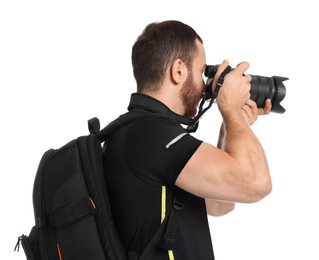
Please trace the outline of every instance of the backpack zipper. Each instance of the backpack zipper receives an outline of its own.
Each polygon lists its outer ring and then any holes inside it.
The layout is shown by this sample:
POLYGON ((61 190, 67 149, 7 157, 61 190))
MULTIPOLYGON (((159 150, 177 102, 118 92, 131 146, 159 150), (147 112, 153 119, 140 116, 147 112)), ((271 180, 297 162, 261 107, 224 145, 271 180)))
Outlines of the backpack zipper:
POLYGON ((22 234, 22 235, 18 237, 18 240, 15 246, 14 251, 15 251, 19 252, 20 246, 22 239, 23 236, 26 236, 22 234))

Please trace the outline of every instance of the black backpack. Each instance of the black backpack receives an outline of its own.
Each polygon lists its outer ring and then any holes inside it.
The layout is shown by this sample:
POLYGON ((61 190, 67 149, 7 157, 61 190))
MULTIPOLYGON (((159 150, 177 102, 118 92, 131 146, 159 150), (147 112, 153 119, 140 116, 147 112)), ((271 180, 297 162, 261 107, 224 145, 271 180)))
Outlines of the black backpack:
MULTIPOLYGON (((51 149, 45 152, 39 164, 33 187, 33 202, 35 225, 28 236, 23 234, 18 239, 15 250, 19 251, 20 244, 22 244, 27 260, 126 260, 125 251, 115 228, 112 217, 111 209, 106 188, 103 167, 103 154, 102 143, 107 144, 107 139, 110 134, 121 126, 128 124, 146 115, 145 113, 135 113, 131 111, 126 113, 115 120, 100 131, 100 121, 96 118, 89 119, 88 123, 90 134, 76 138, 58 149, 51 149)), ((166 250, 174 249, 176 227, 179 213, 187 199, 186 193, 180 190, 175 197, 170 214, 159 227, 143 253, 139 260, 149 260, 156 249, 160 247, 166 250)))

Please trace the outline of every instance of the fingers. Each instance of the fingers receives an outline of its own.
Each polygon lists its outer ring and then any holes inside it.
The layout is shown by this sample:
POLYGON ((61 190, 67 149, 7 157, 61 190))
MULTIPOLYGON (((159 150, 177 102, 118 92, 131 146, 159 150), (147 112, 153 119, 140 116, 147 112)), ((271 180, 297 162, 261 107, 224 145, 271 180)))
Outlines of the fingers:
POLYGON ((251 75, 247 74, 247 76, 245 73, 249 67, 250 66, 249 63, 244 61, 245 62, 242 62, 238 64, 236 69, 238 72, 239 73, 244 76, 244 78, 248 79, 247 80, 247 82, 251 82, 252 78, 251 75))
POLYGON ((266 115, 270 113, 272 105, 271 103, 271 99, 267 99, 265 102, 265 106, 262 108, 258 108, 256 102, 250 99, 246 101, 246 103, 242 108, 242 110, 244 117, 249 124, 251 125, 257 120, 259 115, 266 115))
POLYGON ((252 80, 252 76, 248 74, 243 76, 247 79, 247 81, 250 83, 252 80))
POLYGON ((237 65, 237 67, 238 71, 242 73, 240 74, 245 74, 245 72, 249 67, 250 66, 248 62, 244 61, 240 63, 237 65))
MULTIPOLYGON (((250 99, 250 95, 252 75, 246 74, 245 73, 249 67, 249 63, 244 61, 238 64, 236 68, 232 69, 230 73, 225 76, 223 86, 219 91, 217 99, 218 106, 221 112, 228 112, 232 109, 241 109, 242 113, 249 124, 253 124, 257 119, 259 115, 265 115, 270 113, 272 107, 271 100, 267 99, 263 108, 258 108, 256 102, 250 99)), ((219 65, 214 81, 216 87, 216 81, 220 76, 221 73, 226 69, 229 64, 228 60, 224 60, 222 64, 219 65)))
POLYGON ((229 64, 229 61, 228 60, 224 60, 218 67, 218 69, 215 75, 214 81, 215 79, 215 82, 217 78, 218 79, 223 71, 226 69, 229 64))
MULTIPOLYGON (((245 75, 245 72, 249 67, 250 66, 249 63, 244 61, 244 62, 239 63, 235 69, 235 70, 246 78, 248 82, 251 82, 252 78, 250 75, 245 75)), ((229 61, 225 59, 219 66, 217 72, 215 76, 215 80, 219 78, 220 74, 226 69, 229 64, 229 61)))
POLYGON ((266 99, 265 102, 265 104, 263 108, 259 108, 258 110, 258 114, 261 115, 266 115, 270 113, 272 106, 271 99, 266 99))
POLYGON ((259 114, 258 111, 257 105, 253 100, 249 99, 248 99, 246 103, 242 108, 243 114, 247 122, 251 125, 257 120, 259 114))
POLYGON ((252 113, 253 114, 257 116, 258 116, 258 110, 256 102, 250 99, 248 99, 245 105, 248 109, 249 107, 249 111, 250 109, 252 113))

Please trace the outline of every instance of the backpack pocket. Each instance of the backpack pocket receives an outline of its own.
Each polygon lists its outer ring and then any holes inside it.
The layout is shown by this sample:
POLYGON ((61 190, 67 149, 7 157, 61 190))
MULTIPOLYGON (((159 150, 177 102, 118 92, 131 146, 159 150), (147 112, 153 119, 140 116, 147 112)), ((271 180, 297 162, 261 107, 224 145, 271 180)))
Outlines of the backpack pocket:
POLYGON ((19 251, 20 243, 21 243, 23 249, 27 260, 41 260, 40 258, 38 245, 37 241, 38 237, 38 235, 36 227, 33 227, 29 235, 29 236, 22 234, 18 239, 17 246, 16 244, 15 250, 19 251))
POLYGON ((55 232, 56 243, 55 247, 58 252, 59 259, 68 260, 80 260, 89 259, 104 260, 106 259, 103 247, 102 246, 96 223, 95 214, 96 207, 92 199, 90 198, 86 189, 85 181, 83 175, 74 177, 64 184, 60 186, 55 195, 53 201, 55 209, 49 213, 49 222, 50 230, 55 232))

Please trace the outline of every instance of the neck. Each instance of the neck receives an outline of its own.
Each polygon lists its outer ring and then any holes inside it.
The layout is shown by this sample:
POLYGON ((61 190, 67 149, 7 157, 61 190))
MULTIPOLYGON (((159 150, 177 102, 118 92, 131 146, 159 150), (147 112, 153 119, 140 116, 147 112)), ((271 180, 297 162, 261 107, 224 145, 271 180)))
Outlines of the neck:
MULTIPOLYGON (((194 132, 197 130, 199 118, 204 114, 202 113, 195 118, 189 118, 178 114, 173 111, 160 100, 156 98, 146 94, 142 93, 133 93, 131 96, 130 105, 129 103, 128 110, 130 111, 136 108, 137 108, 149 111, 154 113, 158 113, 169 116, 169 117, 173 118, 181 124, 189 126, 186 128, 187 132, 194 132)), ((210 106, 203 110, 202 112, 206 111, 210 106)))
POLYGON ((170 110, 179 115, 183 116, 185 115, 185 111, 184 107, 180 98, 176 93, 171 93, 174 91, 167 92, 159 90, 157 91, 153 91, 145 90, 147 91, 142 91, 142 94, 148 95, 158 100, 167 106, 170 110))

